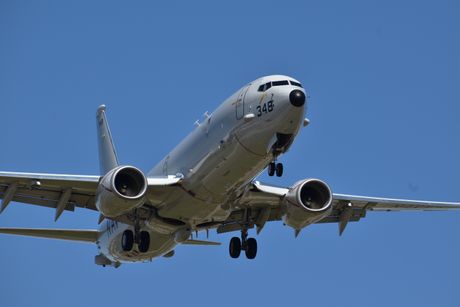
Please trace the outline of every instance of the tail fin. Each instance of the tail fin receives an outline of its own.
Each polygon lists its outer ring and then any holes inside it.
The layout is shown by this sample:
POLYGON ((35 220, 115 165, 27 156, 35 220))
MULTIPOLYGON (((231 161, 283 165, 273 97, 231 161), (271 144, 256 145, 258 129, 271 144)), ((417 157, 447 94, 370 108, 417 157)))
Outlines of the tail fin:
POLYGON ((98 107, 96 119, 97 119, 98 146, 99 152, 99 159, 100 169, 101 175, 104 175, 111 170, 119 165, 117 156, 112 138, 108 124, 105 114, 105 104, 98 107))
POLYGON ((84 242, 94 243, 98 240, 99 232, 96 230, 79 230, 57 229, 42 229, 20 228, 0 228, 0 233, 5 234, 36 237, 54 239, 66 240, 84 242))

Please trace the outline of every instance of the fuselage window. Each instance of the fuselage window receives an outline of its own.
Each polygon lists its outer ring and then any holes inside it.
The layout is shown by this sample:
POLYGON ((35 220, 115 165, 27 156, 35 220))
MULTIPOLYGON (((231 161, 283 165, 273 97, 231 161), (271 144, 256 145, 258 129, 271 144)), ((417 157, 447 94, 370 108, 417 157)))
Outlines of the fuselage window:
POLYGON ((291 82, 290 80, 291 85, 295 86, 303 88, 301 87, 303 86, 299 83, 291 80, 291 82))
POLYGON ((276 81, 272 82, 272 85, 275 86, 280 86, 289 85, 289 82, 286 80, 282 80, 284 81, 276 81))

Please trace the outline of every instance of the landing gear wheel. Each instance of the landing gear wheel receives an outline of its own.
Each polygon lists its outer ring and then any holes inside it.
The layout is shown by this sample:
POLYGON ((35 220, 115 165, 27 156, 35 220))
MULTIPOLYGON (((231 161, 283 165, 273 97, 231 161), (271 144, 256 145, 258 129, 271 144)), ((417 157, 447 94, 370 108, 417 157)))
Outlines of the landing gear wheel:
POLYGON ((275 168, 275 164, 276 163, 272 162, 270 164, 269 162, 268 169, 268 174, 269 176, 273 176, 274 175, 276 170, 275 171, 276 166, 275 168))
POLYGON ((231 257, 233 258, 237 258, 240 256, 241 250, 241 242, 240 238, 236 237, 234 237, 230 240, 229 247, 229 252, 231 257))
POLYGON ((121 243, 123 251, 131 251, 133 247, 134 241, 134 235, 133 231, 129 230, 125 230, 122 235, 122 241, 121 243))
POLYGON ((139 237, 138 248, 141 253, 144 253, 148 251, 150 243, 150 236, 149 232, 145 231, 141 231, 139 235, 139 237))
POLYGON ((281 177, 283 174, 283 172, 284 168, 282 163, 277 163, 276 166, 275 170, 276 174, 277 177, 281 177))
POLYGON ((253 259, 256 257, 257 251, 257 243, 256 239, 252 238, 248 238, 246 242, 246 248, 245 253, 247 258, 249 259, 253 259))

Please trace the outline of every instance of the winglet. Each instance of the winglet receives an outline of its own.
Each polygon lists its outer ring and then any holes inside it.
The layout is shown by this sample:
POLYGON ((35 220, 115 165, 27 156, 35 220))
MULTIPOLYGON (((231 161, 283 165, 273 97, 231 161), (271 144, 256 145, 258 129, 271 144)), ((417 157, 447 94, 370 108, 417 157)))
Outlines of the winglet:
POLYGON ((107 120, 105 114, 106 106, 101 104, 98 108, 96 116, 97 122, 98 143, 99 155, 99 159, 100 169, 101 175, 104 175, 111 170, 119 165, 118 159, 107 120))

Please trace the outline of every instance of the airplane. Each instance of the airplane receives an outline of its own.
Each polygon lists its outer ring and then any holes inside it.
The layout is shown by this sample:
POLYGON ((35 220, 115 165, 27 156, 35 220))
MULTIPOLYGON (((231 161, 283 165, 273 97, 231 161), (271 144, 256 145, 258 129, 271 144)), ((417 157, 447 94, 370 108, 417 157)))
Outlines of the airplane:
POLYGON ((317 223, 337 223, 341 236, 349 222, 359 221, 369 211, 459 210, 460 203, 422 201, 368 197, 333 193, 327 183, 315 178, 302 179, 287 188, 264 184, 255 179, 266 168, 269 176, 283 176, 284 168, 277 158, 289 150, 301 128, 308 126, 309 120, 305 118, 307 99, 306 91, 298 80, 285 75, 272 75, 260 78, 245 85, 227 99, 211 114, 205 113, 203 122, 197 121, 194 130, 151 170, 147 174, 133 166, 120 164, 106 117, 106 106, 100 105, 96 114, 100 175, 88 175, 0 172, 1 214, 12 201, 54 208, 56 222, 63 212, 83 208, 99 213, 99 230, 0 228, 0 233, 94 243, 100 253, 94 257, 97 265, 118 267, 121 263, 146 262, 158 257, 172 257, 176 246, 180 244, 203 245, 217 245, 221 243, 193 238, 193 233, 215 229, 217 233, 240 232, 228 242, 230 258, 238 258, 243 250, 248 259, 255 259, 257 252, 257 240, 249 235, 249 230, 255 228, 258 235, 268 221, 280 221, 293 229, 296 238, 304 227, 317 223))

